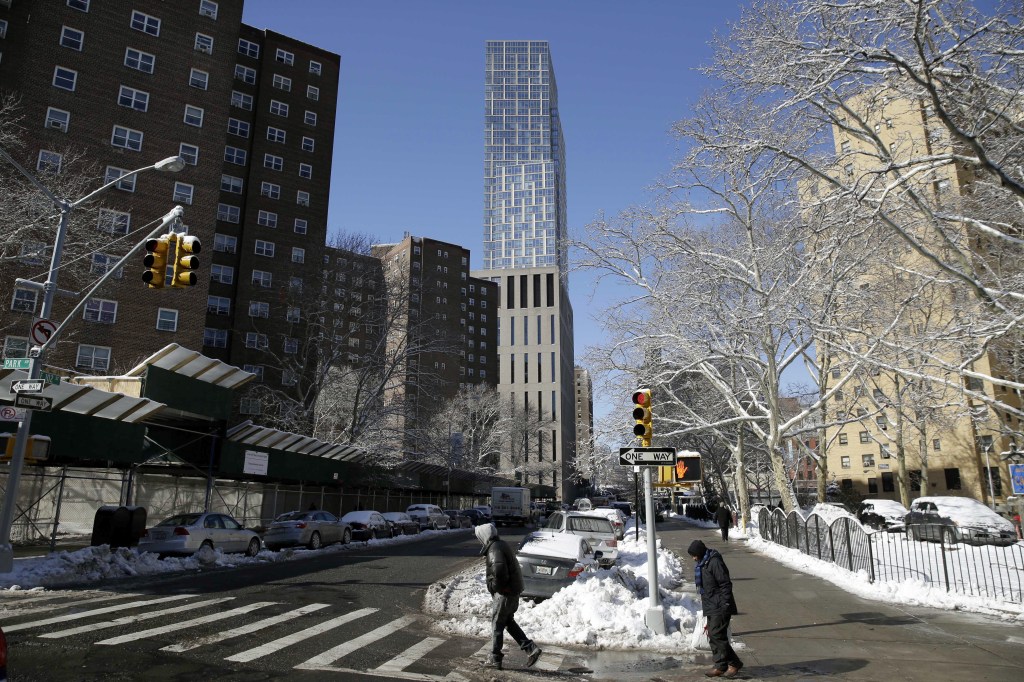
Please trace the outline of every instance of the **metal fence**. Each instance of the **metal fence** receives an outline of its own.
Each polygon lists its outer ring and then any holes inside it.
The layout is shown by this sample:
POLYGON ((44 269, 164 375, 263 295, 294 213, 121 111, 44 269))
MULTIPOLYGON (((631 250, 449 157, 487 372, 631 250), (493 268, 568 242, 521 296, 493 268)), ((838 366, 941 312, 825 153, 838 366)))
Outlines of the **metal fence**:
POLYGON ((932 586, 945 587, 946 591, 1016 603, 1024 603, 1024 546, 1021 542, 1005 547, 990 545, 970 545, 962 543, 926 542, 908 539, 903 533, 869 532, 854 518, 840 517, 829 524, 814 513, 806 519, 796 512, 786 514, 781 510, 761 509, 757 517, 762 538, 800 551, 810 556, 833 563, 854 572, 864 572, 871 582, 917 582, 932 586))

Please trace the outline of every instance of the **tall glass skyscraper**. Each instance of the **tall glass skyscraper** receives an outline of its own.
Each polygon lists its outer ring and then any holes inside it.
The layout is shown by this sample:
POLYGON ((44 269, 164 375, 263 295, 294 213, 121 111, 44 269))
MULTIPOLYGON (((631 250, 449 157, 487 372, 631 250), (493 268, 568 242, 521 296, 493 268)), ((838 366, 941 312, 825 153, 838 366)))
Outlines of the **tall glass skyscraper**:
POLYGON ((486 47, 485 159, 484 164, 484 234, 483 253, 485 269, 495 269, 554 266, 564 273, 567 262, 565 239, 566 213, 565 188, 565 151, 558 111, 556 83, 548 43, 544 41, 487 41, 486 47))

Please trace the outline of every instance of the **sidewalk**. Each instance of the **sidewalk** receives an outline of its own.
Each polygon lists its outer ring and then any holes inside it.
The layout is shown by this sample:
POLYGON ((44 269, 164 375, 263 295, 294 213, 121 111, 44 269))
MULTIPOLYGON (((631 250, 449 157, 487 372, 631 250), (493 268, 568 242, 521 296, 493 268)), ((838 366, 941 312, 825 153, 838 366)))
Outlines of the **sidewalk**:
MULTIPOLYGON (((688 544, 696 538, 721 552, 731 573, 740 614, 732 619, 733 639, 743 647, 736 650, 746 665, 741 674, 746 679, 807 680, 823 675, 839 675, 841 679, 878 682, 1019 681, 1024 673, 1024 628, 983 615, 898 605, 861 599, 822 579, 804 574, 747 549, 743 539, 723 543, 718 532, 674 521, 658 525, 658 536, 664 545, 685 558, 688 544)), ((659 670, 654 677, 663 680, 690 680, 712 665, 710 654, 695 661, 699 668, 659 670)))

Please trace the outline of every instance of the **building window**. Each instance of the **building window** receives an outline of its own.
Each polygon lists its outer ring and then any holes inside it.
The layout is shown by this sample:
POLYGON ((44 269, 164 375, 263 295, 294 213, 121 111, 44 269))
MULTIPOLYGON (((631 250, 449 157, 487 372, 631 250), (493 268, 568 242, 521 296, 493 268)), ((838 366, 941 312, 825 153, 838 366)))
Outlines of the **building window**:
POLYGON ((75 90, 77 78, 77 72, 73 70, 58 66, 55 68, 52 83, 54 87, 71 91, 75 90))
POLYGON ((307 98, 313 101, 318 101, 319 97, 319 88, 309 85, 311 86, 307 86, 307 98))
POLYGON ((962 487, 959 468, 945 468, 944 473, 947 490, 960 490, 962 487))
POLYGON ((313 152, 315 148, 315 142, 313 138, 304 136, 302 139, 301 147, 303 151, 309 152, 313 152))
POLYGON ((317 113, 307 110, 306 109, 304 117, 304 121, 307 125, 316 126, 317 122, 317 113))
POLYGON ((272 170, 279 171, 283 171, 283 157, 270 154, 265 154, 263 163, 264 167, 272 170))
POLYGON ((84 344, 80 344, 78 348, 76 360, 76 366, 81 368, 101 371, 105 371, 109 368, 111 352, 109 347, 96 346, 84 344))
POLYGON ((298 247, 292 247, 292 263, 304 263, 305 249, 298 247))
POLYGON ((221 179, 221 191, 230 193, 241 194, 243 190, 244 183, 243 179, 233 176, 222 174, 221 179))
POLYGON ((854 173, 854 167, 852 163, 844 164, 844 172, 847 177, 852 177, 854 173))
POLYGON ((275 244, 272 242, 261 240, 255 240, 254 253, 257 255, 268 257, 273 257, 275 250, 275 244))
POLYGON ((301 206, 308 207, 310 204, 310 196, 309 192, 298 190, 296 197, 296 203, 301 206))
POLYGON ((212 54, 214 41, 213 37, 203 34, 197 32, 195 35, 194 44, 194 50, 207 54, 212 54))
POLYGON ((231 100, 231 106, 245 110, 251 111, 253 107, 253 100, 252 96, 247 94, 236 91, 232 91, 231 100))
POLYGON ((256 43, 243 39, 239 39, 238 48, 238 53, 254 58, 259 58, 260 46, 256 43))
POLYGON ((232 118, 228 118, 227 132, 232 135, 238 136, 244 138, 249 138, 250 126, 248 122, 232 118))
POLYGON ((236 253, 237 247, 237 238, 233 236, 215 233, 214 238, 214 251, 233 254, 236 253))
POLYGON ((863 454, 862 457, 862 463, 864 468, 871 468, 875 466, 875 460, 873 454, 863 454))
POLYGON ((260 365, 244 364, 243 367, 243 371, 247 372, 254 375, 255 377, 254 381, 259 382, 263 382, 264 372, 264 366, 260 365))
POLYGON ((45 150, 40 150, 37 159, 36 171, 43 173, 59 173, 62 165, 62 155, 56 152, 45 150))
POLYGON ((234 267, 225 265, 213 264, 211 266, 211 281, 224 284, 232 284, 234 277, 234 267))
POLYGON ((124 65, 130 68, 146 73, 153 74, 155 67, 155 56, 151 54, 139 51, 129 47, 126 50, 124 65))
POLYGON ((890 472, 882 472, 882 482, 883 492, 893 492, 895 491, 893 474, 890 472))
POLYGON ((202 127, 203 123, 204 113, 204 109, 191 105, 186 105, 184 112, 184 123, 191 126, 202 127))
POLYGON ((142 132, 115 125, 112 132, 111 142, 112 146, 137 151, 141 151, 142 147, 143 136, 142 132))
POLYGON ((294 224, 294 232, 297 234, 303 234, 303 235, 307 233, 308 225, 307 221, 304 219, 295 219, 294 224))
POLYGON ((90 298, 85 304, 85 309, 82 313, 82 317, 87 322, 100 323, 104 325, 112 325, 117 322, 118 314, 118 301, 107 301, 100 298, 90 298))
POLYGON ((248 84, 255 84, 257 79, 257 73, 255 69, 238 64, 235 65, 234 78, 240 80, 248 84))
POLYGON ((253 332, 246 332, 245 346, 248 348, 266 349, 268 346, 267 335, 253 332))
POLYGON ((187 205, 191 205, 193 200, 194 186, 192 185, 180 182, 175 182, 173 197, 173 201, 183 203, 187 205))
POLYGON ((283 117, 287 117, 289 113, 289 108, 288 104, 275 100, 271 100, 269 110, 271 114, 277 115, 283 117))
POLYGON ((282 371, 282 385, 287 386, 295 386, 298 382, 298 375, 294 370, 286 369, 282 371))
POLYGON ((30 313, 34 313, 36 309, 37 303, 38 292, 28 290, 15 288, 11 306, 11 311, 30 313))
POLYGON ((280 75, 281 74, 274 74, 272 80, 272 85, 274 88, 283 90, 290 93, 291 87, 291 79, 280 75))
POLYGON ((70 8, 83 12, 88 12, 90 3, 89 0, 67 0, 66 4, 70 8))
POLYGON ((263 210, 258 211, 257 223, 262 226, 272 228, 277 228, 277 214, 263 210))
POLYGON ((218 11, 218 3, 214 2, 211 0, 200 0, 199 14, 215 20, 217 19, 218 11))
POLYGON ((186 164, 195 166, 198 165, 199 147, 191 144, 181 143, 179 146, 179 154, 185 162, 186 164))
POLYGON ((225 149, 224 158, 225 162, 245 166, 247 161, 247 154, 246 150, 230 146, 226 146, 225 149))
POLYGON ((283 63, 287 65, 294 65, 294 54, 279 48, 276 50, 275 57, 276 61, 283 63))
POLYGON ((257 270, 253 270, 252 275, 252 284, 255 286, 259 286, 265 288, 270 288, 272 285, 272 273, 265 271, 257 270))
POLYGON ((209 76, 207 72, 194 68, 190 70, 189 86, 203 90, 207 90, 208 86, 209 76))
POLYGON ((299 341, 295 338, 287 337, 284 341, 284 352, 288 354, 294 354, 298 352, 299 346, 299 341))
POLYGON ((261 195, 275 200, 279 199, 281 190, 280 185, 268 182, 261 182, 261 195))
POLYGON ((59 41, 59 45, 78 51, 82 51, 84 43, 84 32, 79 30, 64 26, 59 41))
POLYGON ((163 331, 174 332, 177 330, 178 316, 178 311, 173 309, 159 308, 157 317, 156 330, 163 331))
POLYGON ((228 334, 227 330, 211 328, 204 328, 204 332, 203 345, 208 347, 223 348, 227 347, 228 334))
POLYGON ((941 451, 941 440, 937 438, 933 439, 932 443, 933 447, 933 450, 937 451, 941 451))
POLYGON ((868 478, 868 490, 869 494, 878 494, 878 486, 876 478, 868 478))
POLYGON ((320 62, 310 60, 309 65, 309 73, 320 76, 322 72, 322 66, 320 62))
POLYGON ((3 354, 3 358, 24 358, 28 357, 29 347, 29 342, 27 337, 21 337, 7 336, 4 341, 3 354))
POLYGON ((49 107, 46 114, 45 127, 59 130, 63 132, 67 132, 70 120, 70 112, 49 107))
POLYGON ((259 400, 255 398, 242 398, 239 402, 239 413, 246 415, 259 415, 261 412, 261 406, 259 400))
POLYGON ((859 431, 859 439, 860 443, 870 443, 871 441, 870 433, 867 431, 859 431))
POLYGON ((121 106, 144 112, 148 110, 149 93, 126 86, 121 85, 117 102, 121 106))
POLYGON ((282 144, 286 142, 286 132, 283 130, 272 126, 268 126, 266 133, 267 140, 273 142, 282 144))
POLYGON ((160 30, 160 20, 157 18, 138 11, 133 11, 131 17, 130 25, 132 29, 140 31, 158 38, 160 30))
POLYGON ((221 203, 218 205, 217 220, 236 224, 240 222, 240 207, 221 203))
POLYGON ((885 416, 876 416, 876 424, 879 430, 887 430, 887 420, 885 416))
POLYGON ((997 467, 989 467, 985 472, 982 483, 985 485, 991 480, 991 488, 992 496, 997 497, 1002 497, 1003 493, 1000 469, 997 467))
POLYGON ((846 469, 851 469, 850 457, 848 456, 841 456, 841 468, 846 469))
POLYGON ((263 302, 253 301, 249 303, 248 316, 254 318, 269 318, 269 303, 263 302))
POLYGON ((300 163, 299 166, 299 176, 305 179, 311 179, 312 175, 312 167, 310 164, 300 163))
POLYGON ((848 435, 844 433, 840 433, 838 436, 838 444, 841 445, 847 445, 848 443, 848 435))
POLYGON ((208 295, 207 312, 208 314, 219 315, 230 315, 230 305, 231 299, 222 296, 208 295))
POLYGON ((131 217, 130 213, 102 208, 98 210, 97 229, 102 232, 114 234, 127 234, 130 230, 130 221, 131 217))

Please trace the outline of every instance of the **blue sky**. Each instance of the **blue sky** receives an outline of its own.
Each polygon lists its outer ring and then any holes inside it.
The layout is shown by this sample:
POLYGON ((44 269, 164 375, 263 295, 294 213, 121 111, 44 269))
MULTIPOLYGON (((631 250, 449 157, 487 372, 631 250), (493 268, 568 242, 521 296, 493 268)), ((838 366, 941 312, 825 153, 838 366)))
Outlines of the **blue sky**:
MULTIPOLYGON (((383 242, 399 240, 405 231, 463 245, 472 251, 472 268, 482 266, 482 196, 484 75, 484 44, 487 39, 547 40, 551 46, 567 153, 568 226, 572 234, 603 212, 610 215, 649 198, 648 189, 680 154, 668 130, 711 83, 695 70, 711 58, 707 41, 739 16, 739 3, 730 1, 654 0, 631 2, 604 0, 523 0, 508 3, 471 0, 297 0, 246 0, 243 21, 258 28, 268 28, 338 53, 342 60, 328 231, 369 234, 383 242)), ((574 309, 577 358, 601 331, 594 319, 603 306, 600 296, 592 298, 589 276, 577 272, 570 276, 570 294, 574 309)))

